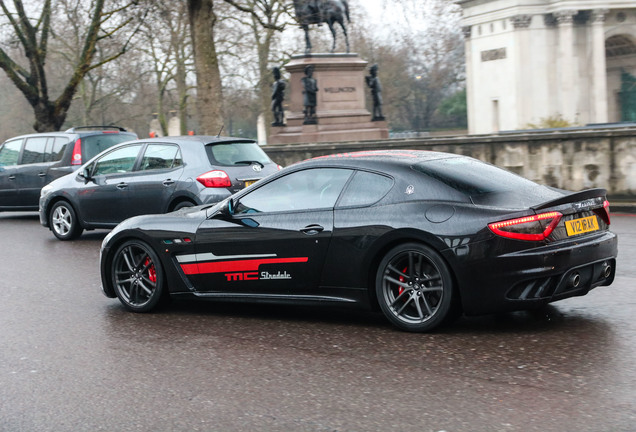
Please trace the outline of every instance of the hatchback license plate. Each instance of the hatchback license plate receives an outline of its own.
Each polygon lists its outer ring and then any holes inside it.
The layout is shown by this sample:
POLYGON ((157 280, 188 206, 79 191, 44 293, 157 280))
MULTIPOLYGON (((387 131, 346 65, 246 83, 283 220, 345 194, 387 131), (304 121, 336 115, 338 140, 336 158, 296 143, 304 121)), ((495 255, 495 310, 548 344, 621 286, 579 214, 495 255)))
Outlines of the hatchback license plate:
POLYGON ((565 222, 567 232, 568 236, 571 236, 599 230, 598 222, 596 216, 589 216, 591 217, 580 218, 565 222))
POLYGON ((247 187, 251 185, 257 181, 253 180, 251 181, 245 181, 245 187, 247 187))

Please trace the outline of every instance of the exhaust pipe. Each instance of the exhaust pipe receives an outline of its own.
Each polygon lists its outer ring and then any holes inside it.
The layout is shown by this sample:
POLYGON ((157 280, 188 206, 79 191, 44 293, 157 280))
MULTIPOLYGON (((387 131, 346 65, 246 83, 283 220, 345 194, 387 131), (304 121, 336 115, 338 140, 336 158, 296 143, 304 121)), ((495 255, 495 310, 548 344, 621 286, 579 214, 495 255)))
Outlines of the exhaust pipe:
POLYGON ((602 272, 602 276, 607 279, 608 278, 610 277, 612 270, 612 268, 610 264, 606 262, 603 265, 602 272))
POLYGON ((578 287, 580 283, 580 276, 578 272, 574 272, 569 278, 569 285, 574 288, 578 287))

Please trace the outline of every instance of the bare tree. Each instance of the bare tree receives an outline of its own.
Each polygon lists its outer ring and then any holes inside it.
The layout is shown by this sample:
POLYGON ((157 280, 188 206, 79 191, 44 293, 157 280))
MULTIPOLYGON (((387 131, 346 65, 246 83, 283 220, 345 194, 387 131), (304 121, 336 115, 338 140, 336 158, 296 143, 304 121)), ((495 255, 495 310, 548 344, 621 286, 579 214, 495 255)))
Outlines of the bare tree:
POLYGON ((73 65, 72 70, 59 96, 53 100, 51 95, 45 67, 48 53, 50 38, 53 33, 51 0, 44 0, 37 18, 30 17, 21 0, 14 0, 11 9, 4 0, 0 0, 0 7, 12 31, 12 34, 21 50, 23 58, 10 57, 6 50, 0 46, 0 65, 11 81, 20 91, 32 107, 35 117, 34 129, 39 132, 57 130, 62 126, 74 96, 82 80, 88 72, 120 57, 128 49, 128 41, 124 42, 117 51, 96 62, 97 43, 110 37, 133 22, 133 17, 121 19, 121 13, 134 3, 124 3, 109 11, 104 10, 104 0, 95 0, 89 12, 89 23, 83 36, 78 58, 73 65))
POLYGON ((251 40, 256 51, 258 72, 257 77, 258 81, 256 85, 260 107, 259 111, 264 114, 268 125, 273 118, 269 108, 271 103, 271 90, 270 85, 272 78, 271 70, 273 58, 272 59, 273 44, 277 35, 291 22, 292 4, 283 0, 244 0, 244 9, 254 12, 249 14, 249 22, 245 23, 249 26, 252 36, 251 40))
POLYGON ((146 55, 152 64, 154 79, 157 89, 157 108, 158 118, 164 133, 168 134, 166 116, 166 103, 176 105, 180 122, 180 134, 187 134, 187 104, 189 87, 187 83, 187 78, 193 66, 190 60, 192 43, 190 35, 185 3, 166 0, 150 2, 150 19, 145 22, 141 33, 143 41, 138 49, 146 55), (175 102, 167 102, 167 98, 176 89, 175 102))
POLYGON ((407 25, 402 27, 400 34, 400 44, 410 52, 410 71, 414 90, 411 111, 417 113, 412 119, 412 127, 418 130, 431 128, 435 114, 441 102, 459 90, 464 81, 463 40, 459 26, 460 11, 456 4, 443 0, 428 0, 423 3, 415 0, 400 0, 407 25))
MULTIPOLYGON (((217 14, 214 0, 188 0, 188 10, 192 35, 197 81, 197 108, 201 133, 212 134, 218 133, 223 126, 222 85, 220 69, 216 43, 216 26, 220 20, 217 14)), ((237 10, 247 13, 265 29, 283 30, 281 26, 268 22, 267 14, 263 15, 261 11, 269 9, 267 1, 222 0, 227 4, 231 5, 237 10), (263 9, 258 9, 263 5, 263 9)))
POLYGON ((197 81, 197 106, 200 134, 216 134, 220 132, 223 125, 222 90, 222 85, 214 33, 217 20, 214 8, 214 0, 188 0, 188 13, 190 21, 197 81))
POLYGON ((400 16, 399 20, 388 20, 381 30, 391 29, 375 35, 367 35, 364 48, 359 51, 371 61, 380 65, 380 78, 383 84, 383 96, 388 119, 392 128, 420 130, 430 129, 438 123, 440 103, 463 89, 464 80, 463 38, 459 29, 460 10, 455 3, 447 0, 392 0, 383 2, 385 8, 392 7, 391 16, 400 16))

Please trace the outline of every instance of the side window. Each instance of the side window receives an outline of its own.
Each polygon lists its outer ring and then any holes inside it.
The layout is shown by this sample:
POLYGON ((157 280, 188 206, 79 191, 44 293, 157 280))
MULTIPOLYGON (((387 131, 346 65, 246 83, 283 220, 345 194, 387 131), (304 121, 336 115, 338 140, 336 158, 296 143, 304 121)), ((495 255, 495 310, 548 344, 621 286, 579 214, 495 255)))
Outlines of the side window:
POLYGON ((299 210, 307 210, 333 207, 349 177, 353 171, 347 169, 325 168, 318 168, 295 172, 275 180, 253 191, 242 197, 237 207, 235 214, 245 214, 259 212, 281 212, 299 210))
POLYGON ((64 154, 66 148, 69 142, 69 138, 63 137, 56 137, 54 138, 50 138, 48 145, 48 149, 49 153, 47 154, 47 158, 46 160, 54 162, 61 160, 64 154))
POLYGON ((44 162, 45 158, 45 154, 46 144, 49 137, 33 137, 27 139, 24 148, 20 164, 27 164, 40 163, 44 162))
POLYGON ((362 171, 358 171, 346 189, 341 200, 338 204, 338 207, 359 206, 368 206, 380 200, 390 190, 393 185, 393 179, 382 175, 362 171))
POLYGON ((12 141, 6 142, 0 148, 0 166, 6 166, 17 165, 18 159, 22 145, 24 139, 20 139, 12 141))
POLYGON ((173 165, 173 167, 178 167, 183 165, 182 155, 180 149, 179 149, 175 158, 173 165))
POLYGON ((116 173, 124 173, 132 171, 138 154, 142 144, 136 145, 126 146, 110 152, 103 156, 95 162, 92 174, 93 176, 116 173))
POLYGON ((176 157, 179 152, 179 146, 167 144, 151 144, 147 146, 141 163, 140 170, 167 169, 171 168, 175 165, 176 157))

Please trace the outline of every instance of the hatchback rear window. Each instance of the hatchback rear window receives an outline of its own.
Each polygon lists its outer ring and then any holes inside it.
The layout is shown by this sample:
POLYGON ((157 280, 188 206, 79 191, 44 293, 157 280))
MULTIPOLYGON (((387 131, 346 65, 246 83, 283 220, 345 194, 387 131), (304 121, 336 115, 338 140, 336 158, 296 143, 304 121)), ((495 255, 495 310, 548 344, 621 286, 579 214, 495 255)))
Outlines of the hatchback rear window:
POLYGON ((210 144, 206 146, 206 150, 209 160, 212 165, 224 165, 228 166, 239 165, 249 165, 255 162, 263 165, 273 163, 270 159, 257 143, 253 142, 235 142, 231 143, 210 144))
POLYGON ((136 137, 130 134, 108 133, 85 136, 81 138, 82 146, 82 160, 87 161, 101 152, 119 143, 135 139, 136 137))

